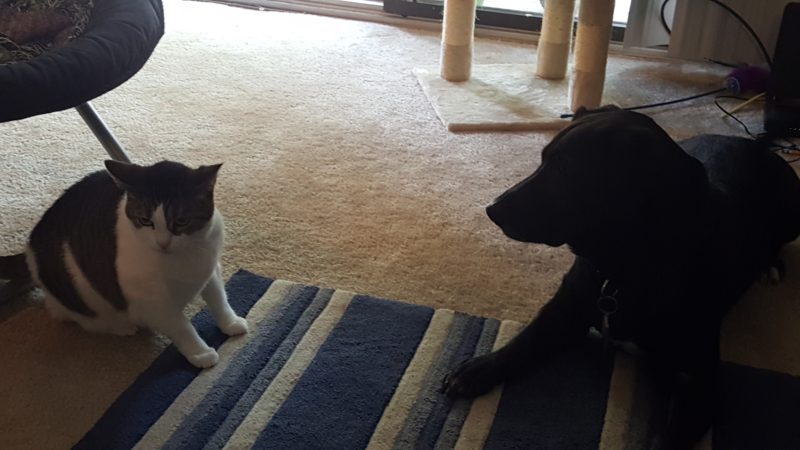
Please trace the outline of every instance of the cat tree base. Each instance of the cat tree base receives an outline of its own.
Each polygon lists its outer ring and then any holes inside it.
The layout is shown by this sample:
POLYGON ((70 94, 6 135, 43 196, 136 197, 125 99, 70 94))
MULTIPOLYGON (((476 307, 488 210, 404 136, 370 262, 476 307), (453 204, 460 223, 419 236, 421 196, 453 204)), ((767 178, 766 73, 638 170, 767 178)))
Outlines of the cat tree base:
POLYGON ((488 64, 473 66, 470 79, 462 82, 451 82, 441 77, 436 65, 418 67, 413 70, 425 94, 445 127, 452 132, 515 131, 538 131, 557 130, 568 124, 568 120, 558 118, 561 114, 569 112, 565 106, 568 84, 565 80, 547 80, 533 76, 536 67, 531 64, 488 64))

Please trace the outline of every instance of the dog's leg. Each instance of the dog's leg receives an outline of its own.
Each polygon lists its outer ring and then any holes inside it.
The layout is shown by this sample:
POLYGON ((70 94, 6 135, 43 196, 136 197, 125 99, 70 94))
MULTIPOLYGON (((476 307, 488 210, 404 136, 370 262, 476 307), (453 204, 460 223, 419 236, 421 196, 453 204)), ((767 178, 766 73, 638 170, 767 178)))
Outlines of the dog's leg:
POLYGON ((578 257, 563 279, 561 285, 555 295, 540 311, 533 321, 505 346, 494 352, 468 360, 446 377, 443 383, 443 390, 451 397, 472 397, 483 394, 496 385, 522 373, 545 358, 561 350, 580 343, 587 333, 602 280, 594 267, 587 261, 578 257))
POLYGON ((671 377, 670 386, 663 386, 672 391, 667 420, 663 432, 658 436, 653 444, 653 450, 680 449, 692 449, 708 430, 712 424, 717 396, 717 386, 719 363, 719 327, 712 337, 708 333, 702 342, 698 342, 697 352, 692 356, 691 367, 687 372, 671 377))

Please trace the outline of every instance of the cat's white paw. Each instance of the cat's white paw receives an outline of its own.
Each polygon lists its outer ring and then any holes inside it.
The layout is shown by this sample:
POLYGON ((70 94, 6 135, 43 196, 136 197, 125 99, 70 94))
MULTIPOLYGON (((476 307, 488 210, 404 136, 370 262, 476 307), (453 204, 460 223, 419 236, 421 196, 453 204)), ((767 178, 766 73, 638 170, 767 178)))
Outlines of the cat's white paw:
POLYGON ((246 319, 239 317, 235 317, 232 321, 226 324, 220 326, 220 328, 226 335, 231 336, 246 334, 249 330, 248 325, 246 319))
POLYGON ((219 359, 217 352, 213 349, 209 347, 208 350, 202 353, 186 356, 189 362, 196 367, 201 368, 208 368, 216 365, 219 359))

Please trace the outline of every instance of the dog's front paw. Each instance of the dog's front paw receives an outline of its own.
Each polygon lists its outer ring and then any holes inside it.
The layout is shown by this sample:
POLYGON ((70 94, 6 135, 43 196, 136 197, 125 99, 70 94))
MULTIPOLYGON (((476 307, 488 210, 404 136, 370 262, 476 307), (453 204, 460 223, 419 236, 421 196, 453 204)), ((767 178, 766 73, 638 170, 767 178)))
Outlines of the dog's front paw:
POLYGON ((248 325, 246 319, 239 317, 234 317, 233 320, 224 325, 220 325, 220 328, 226 335, 231 336, 246 334, 249 330, 248 325))
POLYGON ((483 394, 487 392, 497 385, 503 382, 506 376, 505 370, 499 365, 495 354, 491 353, 468 360, 462 364, 451 373, 444 378, 442 389, 449 397, 465 397, 472 398, 483 394))
POLYGON ((773 262, 762 274, 761 279, 766 282, 770 284, 775 285, 781 283, 785 279, 786 273, 786 268, 784 263, 781 259, 777 258, 773 262))
POLYGON ((211 367, 217 364, 219 358, 218 354, 214 349, 209 347, 207 350, 201 353, 186 356, 188 360, 194 366, 202 369, 211 367))

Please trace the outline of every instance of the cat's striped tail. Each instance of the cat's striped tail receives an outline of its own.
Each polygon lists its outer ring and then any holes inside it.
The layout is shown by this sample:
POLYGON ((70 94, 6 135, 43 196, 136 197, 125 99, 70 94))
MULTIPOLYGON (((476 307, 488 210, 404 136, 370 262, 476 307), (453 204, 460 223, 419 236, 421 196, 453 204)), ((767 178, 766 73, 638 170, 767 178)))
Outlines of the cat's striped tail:
POLYGON ((21 279, 28 279, 32 277, 26 262, 26 255, 23 253, 9 256, 0 256, 0 279, 4 280, 21 279))

